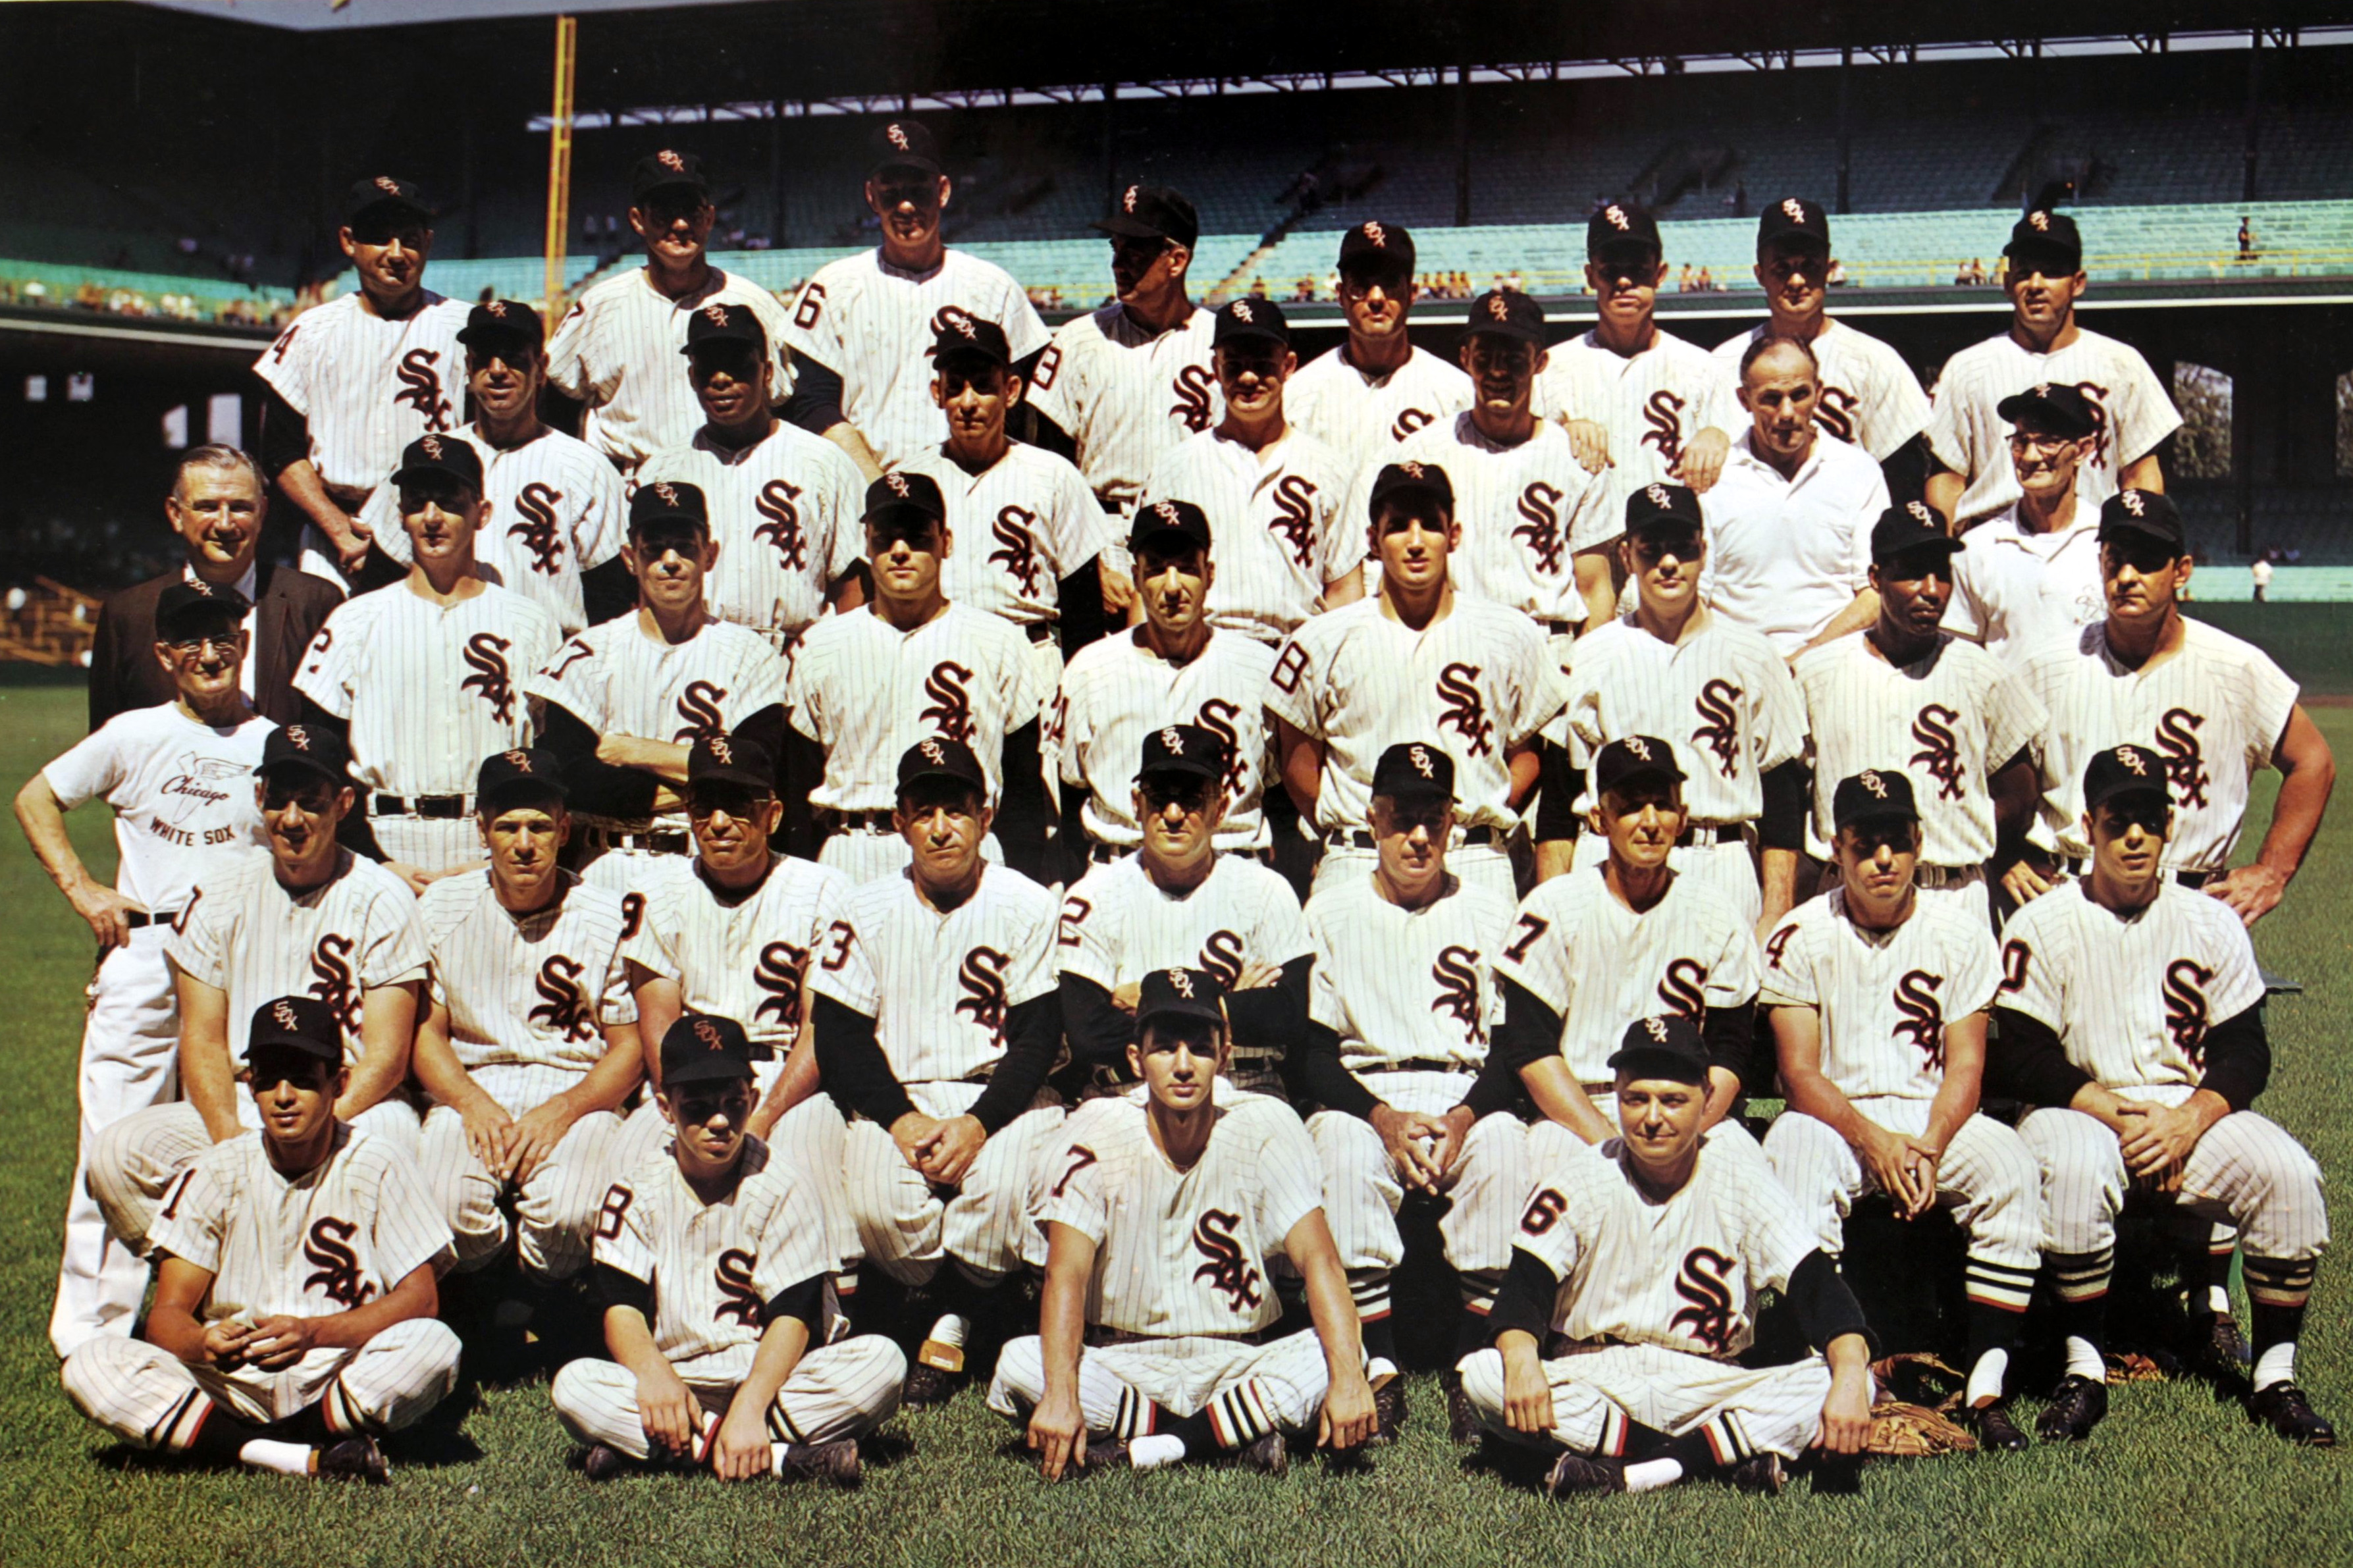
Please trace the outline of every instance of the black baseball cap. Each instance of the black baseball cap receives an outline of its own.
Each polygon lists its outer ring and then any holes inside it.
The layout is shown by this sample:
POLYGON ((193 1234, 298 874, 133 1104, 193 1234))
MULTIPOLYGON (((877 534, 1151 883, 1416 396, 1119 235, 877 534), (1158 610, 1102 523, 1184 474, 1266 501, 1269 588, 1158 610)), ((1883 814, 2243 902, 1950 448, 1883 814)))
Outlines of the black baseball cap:
POLYGON ((662 189, 686 189, 707 200, 709 186, 699 155, 666 149, 643 156, 633 165, 631 176, 631 205, 641 205, 647 197, 662 189))
POLYGON ((2085 809, 2094 810, 2118 795, 2141 793, 2153 794, 2170 805, 2169 784, 2165 760, 2150 748, 2136 744, 2124 744, 2096 752, 2087 763, 2084 782, 2085 809))
POLYGON ((1384 504, 1390 497, 1402 494, 1424 495, 1435 498, 1451 517, 1454 505, 1454 495, 1449 476, 1440 466, 1412 460, 1385 464, 1377 473, 1368 497, 1368 519, 1377 521, 1384 504))
POLYGON ((1621 255, 1645 253, 1655 261, 1662 253, 1662 244, 1655 218, 1647 210, 1630 201, 1610 202, 1592 214, 1587 225, 1587 256, 1599 261, 1621 255))
POLYGON ((2001 399, 1997 405, 1998 416, 2013 424, 2031 423, 2054 435, 2078 439, 2092 435, 2099 428, 2098 412, 2077 386, 2064 383, 2042 383, 2001 399))
POLYGON ((689 319, 685 343, 680 352, 690 356, 702 345, 712 342, 742 343, 751 347, 755 355, 765 355, 768 344, 765 328, 748 305, 712 300, 695 310, 689 319))
POLYGON ((1199 227, 1197 210, 1189 199, 1171 187, 1138 184, 1127 185, 1107 216, 1090 225, 1095 229, 1119 237, 1162 238, 1192 248, 1198 241, 1199 227))
POLYGON ((2076 222, 2066 214, 2039 208, 2027 212, 2013 227, 2003 252, 2013 260, 2042 259, 2061 262, 2070 272, 2081 269, 2082 244, 2076 222))
POLYGON ((1965 548, 1962 541, 1952 536, 1941 514, 1923 501, 1915 500, 1885 509, 1874 523, 1870 536, 1873 563, 1884 565, 1912 552, 1926 550, 1941 550, 1948 554, 1965 548))
POLYGON ((2101 542, 2133 535, 2163 542, 2178 556, 2186 550, 2186 529, 2177 505, 2168 495, 2158 492, 2130 489, 2120 491, 2103 503, 2096 538, 2101 542))
POLYGON ((944 306, 934 314, 933 355, 935 364, 951 360, 978 360, 999 365, 1010 365, 1013 358, 1006 332, 998 323, 977 317, 959 306, 944 306))
POLYGON ((1436 799, 1451 802, 1454 799, 1455 767, 1452 758, 1440 745, 1425 742, 1399 742, 1385 749, 1374 769, 1371 795, 1400 800, 1436 799))
POLYGON ((933 524, 944 525, 946 515, 945 500, 935 479, 925 474, 893 471, 875 479, 867 489, 862 521, 875 525, 900 519, 922 518, 933 524))
POLYGON ((1343 233, 1336 267, 1345 275, 1412 276, 1415 268, 1416 249, 1410 232, 1399 226, 1367 220, 1343 233))
POLYGON ((483 492, 485 480, 480 453, 470 441, 455 434, 427 433, 404 448, 401 465, 390 478, 395 487, 436 476, 450 478, 469 488, 478 498, 483 492))
POLYGON ((1630 735, 1608 742, 1596 756, 1592 772, 1596 798, 1636 778, 1658 778, 1679 784, 1687 778, 1670 742, 1655 736, 1630 735))
POLYGON ((1901 769, 1866 769, 1840 782, 1835 788, 1831 805, 1834 832, 1860 823, 1894 820, 1917 823, 1919 816, 1910 779, 1901 769))
POLYGON ((1704 532, 1704 518, 1696 492, 1685 486, 1667 484, 1651 484, 1633 489, 1627 498, 1625 512, 1625 532, 1634 535, 1649 529, 1666 527, 1704 532))
POLYGON ((935 176, 944 172, 937 159, 935 141, 930 130, 919 121, 903 118, 888 121, 877 127, 869 141, 871 154, 871 174, 877 176, 892 169, 912 169, 935 176))
POLYGON ((725 784, 769 794, 775 793, 776 772, 775 761, 768 749, 756 740, 742 734, 705 734, 699 735, 691 748, 686 777, 690 788, 705 784, 725 784))
POLYGON ((707 500, 701 488, 689 482, 661 480, 640 483, 631 498, 629 532, 632 538, 659 522, 676 521, 689 523, 708 536, 710 530, 707 500))
POLYGON ((1499 336, 1529 342, 1540 348, 1545 344, 1545 316, 1535 300, 1514 289, 1494 289, 1482 295, 1472 303, 1464 330, 1464 337, 1499 336))
POLYGON ((522 340, 535 349, 544 342, 543 324, 538 311, 526 303, 504 300, 494 300, 476 304, 469 311, 466 326, 457 334, 459 342, 471 345, 522 340))
POLYGON ((1712 1062, 1697 1024, 1684 1016, 1670 1015, 1641 1018, 1630 1025, 1621 1037, 1620 1047, 1606 1061, 1613 1071, 1623 1071, 1635 1079, 1653 1079, 1696 1085, 1706 1084, 1712 1062))
POLYGON ((1222 1005, 1226 989, 1215 976, 1203 970, 1181 967, 1149 971, 1140 979, 1135 1024, 1139 1038, 1144 1028, 1154 1019, 1164 1017, 1187 1017, 1223 1027, 1227 1022, 1222 1005))
POLYGON ((1137 779, 1159 773, 1186 773, 1213 782, 1222 782, 1228 753, 1225 740, 1204 726, 1176 723, 1148 731, 1144 738, 1137 779))
POLYGON ((1756 244, 1760 252, 1769 246, 1812 248, 1826 254, 1831 248, 1827 213, 1820 204, 1793 195, 1770 205, 1760 214, 1756 244))
POLYGON ((164 641, 183 633, 227 623, 236 626, 251 611, 251 603, 234 588, 216 586, 197 579, 169 584, 158 595, 153 624, 159 638, 164 641))
POLYGON ((902 754, 898 766, 897 789, 902 796, 913 784, 924 779, 937 777, 952 779, 985 795, 987 788, 985 772, 975 752, 964 742, 936 735, 916 742, 902 754))
POLYGON ((281 1050, 302 1054, 340 1068, 344 1059, 343 1030, 337 1011, 330 1003, 311 995, 288 995, 259 1006, 251 1017, 244 1056, 249 1060, 265 1051, 281 1050))
POLYGON ((345 226, 354 226, 361 217, 385 208, 431 218, 434 214, 417 184, 396 176, 378 175, 358 179, 348 191, 345 211, 345 226))
POLYGON ((1279 306, 1270 300, 1244 297, 1231 301, 1218 310, 1212 338, 1212 349, 1229 342, 1244 339, 1268 340, 1287 347, 1290 342, 1287 321, 1279 306))
POLYGON ((728 1017, 689 1011, 681 1015, 667 1029, 660 1042, 661 1080, 666 1094, 685 1083, 749 1079, 754 1076, 753 1062, 758 1058, 742 1025, 728 1017))
POLYGON ((347 741, 337 731, 315 724, 299 722, 274 729, 265 739, 262 760, 255 773, 264 777, 281 768, 299 767, 323 776, 338 785, 351 784, 349 773, 351 760, 347 741))
POLYGON ((1185 545, 1207 553, 1211 548, 1210 526, 1206 512, 1196 504, 1187 500, 1165 500, 1138 508, 1131 520, 1129 548, 1134 552, 1152 544, 1173 545, 1175 536, 1181 536, 1185 545))
POLYGON ((564 800, 569 795, 560 762, 551 751, 534 748, 508 750, 487 756, 479 767, 475 792, 478 814, 491 819, 518 805, 564 800))

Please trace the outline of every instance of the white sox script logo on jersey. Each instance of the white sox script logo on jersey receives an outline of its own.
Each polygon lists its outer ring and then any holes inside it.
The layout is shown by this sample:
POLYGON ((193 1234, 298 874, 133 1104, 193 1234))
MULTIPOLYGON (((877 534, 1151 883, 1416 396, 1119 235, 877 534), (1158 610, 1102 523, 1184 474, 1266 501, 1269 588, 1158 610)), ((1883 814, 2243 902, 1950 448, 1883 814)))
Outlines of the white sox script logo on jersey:
POLYGON ((1912 738, 1923 748, 1911 755, 1907 762, 1922 766, 1937 784, 1939 799, 1962 799, 1962 769, 1957 740, 1951 727, 1960 717, 1955 710, 1941 704, 1932 703, 1922 707, 1911 729, 1912 738))
POLYGON ((1484 714, 1483 698, 1473 683, 1479 679, 1482 668, 1458 661, 1444 666, 1436 684, 1436 692, 1444 707, 1436 722, 1439 729, 1452 729, 1465 739, 1467 754, 1472 758, 1488 754, 1493 751, 1493 724, 1484 714))
POLYGON ((689 683, 678 698, 675 707, 683 726, 672 736, 673 743, 687 743, 723 734, 725 727, 719 703, 727 696, 727 690, 708 680, 699 679, 689 683))
POLYGON ((443 394, 439 374, 435 366, 440 352, 420 348, 407 351, 395 369, 403 389, 392 400, 413 407, 423 416, 429 431, 448 431, 451 405, 443 394))
POLYGON ((1941 1071, 1945 1063, 1944 1020, 1937 994, 1945 977, 1916 969, 1905 973, 1897 982, 1893 999, 1905 1018, 1894 1026, 1894 1036, 1907 1041, 1923 1054, 1929 1069, 1941 1071))
POLYGON ((1558 571, 1565 545, 1559 525, 1559 506, 1564 498, 1561 489, 1541 479, 1526 486, 1517 502, 1515 510, 1524 521, 1511 530, 1511 537, 1524 542, 1545 572, 1558 571))
POLYGON ((514 505, 524 520, 507 528, 508 536, 519 540, 533 557, 532 568, 543 575, 552 575, 560 568, 565 549, 557 530, 558 517, 554 508, 564 500, 562 493, 544 482, 535 481, 526 484, 514 505))
POLYGON ((1401 442, 1417 431, 1435 422, 1435 414, 1414 406, 1400 410, 1392 425, 1390 434, 1393 440, 1401 442))
MULTIPOLYGON (((2111 435, 2105 400, 2109 394, 2109 388, 2085 380, 2073 384, 2089 405, 2094 428, 2089 461, 2096 464, 2106 461, 2111 435)), ((2137 497, 2126 492, 2126 505, 2137 515, 2141 515, 2137 497)))
POLYGON ((1431 1005, 1431 1012, 1444 1014, 1462 1026, 1465 1043, 1476 1042, 1481 1020, 1478 994, 1480 951, 1453 943, 1440 950, 1430 973, 1439 993, 1431 1005))
POLYGON ((1197 433, 1207 428, 1210 422, 1212 408, 1209 393, 1215 378, 1208 366, 1196 363, 1187 365, 1178 371, 1171 385, 1172 395, 1176 399, 1168 411, 1170 416, 1179 419, 1189 432, 1197 433))
POLYGON ((789 570, 806 569, 809 557, 808 544, 802 531, 795 503, 804 492, 802 488, 778 479, 765 483, 753 503, 765 521, 753 530, 754 538, 768 542, 776 550, 781 565, 789 570))
POLYGON ((2185 809, 2200 808, 2209 805, 2206 788, 2211 778, 2203 766, 2202 746, 2198 733, 2206 719, 2179 707, 2169 709, 2161 716, 2155 737, 2158 749, 2163 753, 2166 773, 2179 805, 2185 809))
POLYGON ((974 671, 954 661, 944 661, 937 665, 923 682, 923 694, 930 703, 919 711, 917 719, 948 739, 968 743, 974 730, 969 686, 974 671))
POLYGON ((1239 984, 1244 966, 1242 941, 1239 934, 1229 930, 1220 929, 1210 933, 1204 942, 1197 961, 1197 967, 1216 976, 1229 991, 1239 984))
POLYGON ((1249 1263, 1240 1244, 1232 1237, 1240 1216, 1226 1211, 1212 1209, 1204 1212, 1192 1232, 1193 1246, 1210 1261, 1196 1269, 1193 1279, 1205 1281, 1228 1297, 1230 1310, 1240 1314, 1257 1308, 1262 1300, 1260 1273, 1249 1263))
POLYGON ((2204 1068, 2204 1041, 2211 1020, 2204 988, 2212 981, 2213 970, 2184 957, 2168 963, 2164 973, 2163 994, 2167 1014, 2167 1027, 2172 1041, 2194 1067, 2204 1068))
POLYGON ((1695 710, 1702 721, 1691 733, 1690 740, 1715 754, 1720 775, 1729 780, 1735 774, 1738 760, 1737 711, 1734 705, 1743 699, 1743 689, 1723 678, 1707 680, 1695 700, 1695 710))
POLYGON ((1734 1266, 1734 1259, 1723 1252, 1704 1247, 1691 1249, 1683 1261, 1675 1283, 1676 1294, 1689 1304, 1672 1316, 1671 1327, 1686 1331, 1691 1337, 1719 1356, 1730 1352, 1734 1303, 1725 1277, 1734 1266))
POLYGON ((1643 405, 1643 417, 1650 429, 1641 437, 1640 445, 1655 447, 1663 463, 1672 466, 1679 461, 1683 451, 1682 411, 1686 407, 1686 400, 1669 390, 1661 389, 1652 393, 1643 405))
POLYGON ((1229 805, 1241 789, 1247 767, 1242 752, 1236 721, 1240 714, 1237 703, 1220 698, 1205 700, 1197 713, 1196 723, 1218 736, 1224 747, 1224 763, 1221 784, 1229 805))
POLYGON ((512 721, 514 695, 506 652, 512 646, 512 640, 485 631, 470 636, 462 652, 464 662, 476 672, 460 681, 460 690, 476 691, 490 707, 500 723, 512 721))
POLYGON ((1684 1017, 1695 1024, 1702 1022, 1705 1012, 1704 986, 1707 977, 1707 968, 1696 960, 1683 958, 1670 962, 1655 993, 1668 1013, 1684 1017))
POLYGON ((963 994, 953 1009, 958 1015, 969 1017, 975 1025, 989 1031, 994 1043, 1002 1044, 1008 1000, 1004 973, 1010 961, 1007 952, 983 946, 969 950, 959 969, 958 979, 963 994))
POLYGON ((543 1000, 527 1012, 527 1021, 543 1025, 570 1041, 586 1041, 593 1037, 597 1030, 580 981, 584 964, 564 954, 553 954, 544 960, 533 983, 536 993, 543 1000))
POLYGON ((714 1264, 714 1280, 723 1299, 714 1311, 714 1321, 733 1320, 749 1328, 765 1327, 765 1310, 754 1283, 755 1255, 740 1248, 727 1248, 720 1254, 714 1264))
POLYGON ((1002 566, 1009 575, 1020 582, 1024 594, 1037 596, 1042 568, 1037 553, 1033 531, 1038 519, 1033 511, 1016 504, 1001 508, 991 526, 992 536, 999 547, 987 555, 987 563, 1002 566))
POLYGON ((1815 408, 1816 418, 1821 426, 1841 440, 1852 442, 1853 438, 1855 411, 1860 405, 1859 396, 1845 388, 1824 383, 1819 389, 1815 408))
POLYGON ((765 995, 754 1012, 754 1021, 771 1017, 780 1026, 790 1026, 793 1022, 805 973, 809 949, 776 940, 760 949, 753 980, 765 995))
POLYGON ((1317 485, 1302 475, 1287 475, 1274 486, 1273 497, 1277 516, 1271 526, 1285 538, 1297 563, 1303 569, 1314 566, 1314 542, 1311 498, 1317 492, 1317 485))
POLYGON ((350 957, 356 944, 353 938, 332 932, 320 937, 310 963, 315 982, 308 988, 308 993, 327 1004, 346 1032, 356 1032, 360 1026, 362 1001, 350 957))
POLYGON ((303 1289, 316 1289, 346 1310, 357 1308, 375 1296, 374 1286, 362 1281, 359 1258, 349 1243, 359 1228, 356 1223, 332 1216, 322 1216, 311 1226, 303 1247, 304 1258, 315 1268, 304 1279, 303 1289))

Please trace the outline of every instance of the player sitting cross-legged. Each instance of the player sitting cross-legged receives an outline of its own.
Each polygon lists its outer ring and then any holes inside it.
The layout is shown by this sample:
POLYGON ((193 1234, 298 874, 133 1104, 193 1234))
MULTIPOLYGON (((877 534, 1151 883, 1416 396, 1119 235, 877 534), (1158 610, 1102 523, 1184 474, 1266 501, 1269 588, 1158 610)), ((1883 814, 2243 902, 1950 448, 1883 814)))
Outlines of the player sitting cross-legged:
POLYGON ((1557 1451, 1546 1484, 1552 1496, 1656 1489, 1693 1477, 1724 1474, 1745 1489, 1778 1490, 1786 1464, 1814 1446, 1847 1464, 1867 1438, 1873 1396, 1869 1330, 1836 1266, 1814 1246, 1795 1204, 1751 1159, 1727 1160, 1721 1142, 1702 1139, 1711 1058, 1695 1025, 1678 1016, 1636 1020, 1611 1058, 1620 1134, 1594 1151, 1570 1144, 1535 1165, 1534 1188, 1516 1238, 1510 1277, 1493 1318, 1496 1342, 1459 1363, 1464 1389, 1487 1429, 1508 1441, 1557 1451), (1817 1353, 1786 1365, 1751 1368, 1736 1360, 1750 1344, 1757 1292, 1779 1291, 1817 1353), (1560 1353, 1544 1356, 1549 1336, 1560 1353))
POLYGON ((647 1463, 710 1469, 727 1481, 767 1476, 855 1482, 860 1471, 855 1440, 896 1410, 905 1358, 889 1340, 871 1334, 828 1342, 839 1321, 826 1287, 836 1264, 816 1194, 744 1131, 754 1102, 751 1044, 733 1019, 685 1014, 662 1037, 660 1108, 675 1132, 670 1150, 629 1172, 608 1189, 594 1240, 596 1279, 606 1303, 603 1331, 612 1358, 570 1362, 551 1383, 550 1397, 568 1432, 589 1447, 585 1473, 598 1481, 647 1463))
POLYGON ((330 1004, 307 995, 268 1001, 252 1016, 246 1048, 248 1084, 262 1126, 212 1147, 166 1193, 151 1237, 161 1267, 142 1339, 99 1335, 69 1356, 60 1373, 69 1397, 86 1417, 135 1447, 297 1476, 337 1476, 384 1482, 389 1472, 375 1438, 414 1423, 456 1386, 459 1339, 437 1319, 437 1277, 451 1262, 450 1239, 412 1161, 394 1144, 337 1121, 334 1103, 348 1089, 342 1020, 330 1004))
POLYGON ((1373 1434, 1376 1415, 1347 1284, 1320 1205, 1319 1162, 1294 1113, 1275 1099, 1250 1095, 1219 1103, 1212 1087, 1229 1047, 1221 985, 1204 970, 1155 970, 1143 980, 1129 1068, 1145 1080, 1145 1096, 1092 1100, 1069 1120, 1051 1163, 1057 1178, 1034 1212, 1049 1243, 1039 1334, 1006 1344, 987 1399, 992 1409, 1022 1421, 1048 1479, 1091 1466, 1148 1468, 1232 1451, 1254 1470, 1280 1474, 1288 1468, 1287 1435, 1316 1423, 1319 1443, 1337 1451, 1355 1449, 1373 1434), (1277 1251, 1303 1277, 1314 1328, 1275 1338, 1282 1310, 1266 1268, 1277 1251))

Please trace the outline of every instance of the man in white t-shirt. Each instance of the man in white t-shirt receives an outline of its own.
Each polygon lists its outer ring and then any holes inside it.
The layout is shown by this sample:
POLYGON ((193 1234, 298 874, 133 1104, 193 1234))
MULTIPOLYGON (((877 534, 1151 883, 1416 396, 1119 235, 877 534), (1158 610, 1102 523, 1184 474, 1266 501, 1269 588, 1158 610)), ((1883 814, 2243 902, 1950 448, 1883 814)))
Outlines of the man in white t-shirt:
POLYGON ((1998 412, 2013 425, 2009 439, 2010 461, 2021 495, 2014 504, 1970 529, 1956 559, 1954 592, 1945 627, 1979 642, 2014 668, 2021 668, 2033 649, 2103 617, 2105 612, 2098 537, 2098 508, 2082 504, 2077 496, 2077 475, 2098 434, 2098 415, 2081 391, 2068 384, 2042 384, 2001 400, 1998 412))

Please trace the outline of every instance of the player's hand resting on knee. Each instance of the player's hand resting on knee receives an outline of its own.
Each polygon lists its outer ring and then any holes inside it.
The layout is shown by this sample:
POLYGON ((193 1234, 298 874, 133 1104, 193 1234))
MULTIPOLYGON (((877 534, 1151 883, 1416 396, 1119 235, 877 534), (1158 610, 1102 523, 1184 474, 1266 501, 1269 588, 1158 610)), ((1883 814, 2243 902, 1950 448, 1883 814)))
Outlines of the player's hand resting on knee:
POLYGON ((1041 1475, 1050 1481, 1059 1479, 1066 1469, 1084 1467, 1087 1430, 1075 1392, 1051 1391, 1033 1411, 1027 1431, 1027 1446, 1040 1456, 1041 1475))
POLYGON ((1408 1185, 1418 1190, 1434 1193, 1445 1168, 1428 1145, 1443 1138, 1448 1131, 1442 1120, 1380 1105, 1370 1111, 1370 1124, 1380 1138, 1394 1167, 1408 1185))
POLYGON ((977 1119, 967 1114, 935 1123, 934 1131, 919 1152, 917 1167, 932 1182, 945 1186, 959 1186, 986 1142, 988 1133, 977 1119))
POLYGON ((658 1370, 649 1369, 638 1374, 637 1390, 641 1428, 652 1445, 678 1455, 691 1455, 699 1433, 702 1413, 700 1405, 682 1380, 665 1363, 658 1370))
POLYGON ((527 1180, 567 1134, 575 1118, 572 1111, 553 1099, 535 1107, 511 1124, 504 1135, 507 1178, 519 1182, 527 1180))
POLYGON ((1902 1217, 1909 1219, 1924 1212, 1935 1198, 1933 1182, 1925 1193, 1920 1188, 1917 1172, 1924 1153, 1933 1167, 1934 1152, 1916 1142, 1866 1121, 1861 1129, 1852 1150, 1881 1191, 1895 1203, 1902 1217))
POLYGON ((508 1174, 507 1131, 513 1119, 495 1101, 483 1093, 459 1110, 470 1152, 491 1172, 502 1179, 508 1174))
POLYGON ((925 1153, 941 1124, 934 1119, 911 1110, 892 1123, 890 1133, 902 1157, 910 1166, 928 1175, 925 1166, 925 1153))
POLYGON ((245 1351, 245 1360, 262 1371, 276 1372, 292 1366, 317 1345, 318 1320, 305 1317, 277 1315, 258 1320, 245 1351))
POLYGON ((235 1319, 224 1319, 213 1321, 205 1327, 202 1342, 202 1352, 208 1363, 221 1370, 229 1370, 243 1364, 255 1333, 253 1326, 235 1319))
POLYGON ((775 1466, 764 1411, 744 1408, 745 1402, 737 1400, 718 1426, 709 1458, 712 1468, 722 1480, 746 1479, 767 1475, 775 1466))

